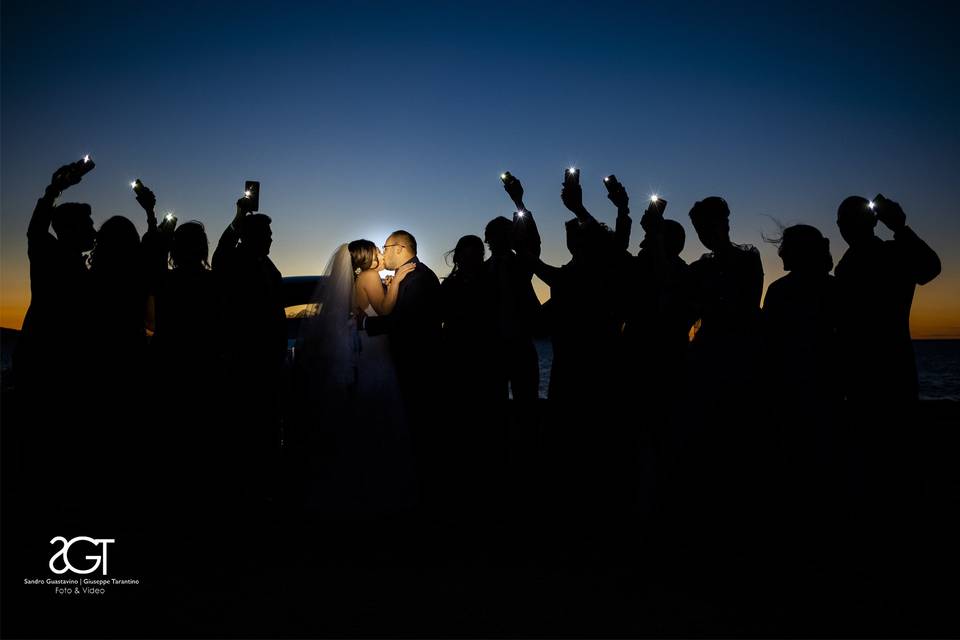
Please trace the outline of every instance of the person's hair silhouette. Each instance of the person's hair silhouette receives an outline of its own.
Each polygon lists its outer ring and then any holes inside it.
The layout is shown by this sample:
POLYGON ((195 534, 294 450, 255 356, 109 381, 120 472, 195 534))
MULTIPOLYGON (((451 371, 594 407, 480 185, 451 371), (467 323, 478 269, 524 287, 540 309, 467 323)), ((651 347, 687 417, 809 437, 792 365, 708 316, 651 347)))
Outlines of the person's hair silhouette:
MULTIPOLYGON (((459 239, 455 248, 450 253, 453 265, 453 269, 449 277, 453 277, 460 274, 476 274, 482 267, 485 252, 483 240, 474 235, 466 235, 459 239)), ((508 219, 507 221, 512 228, 512 223, 508 219)))
POLYGON ((140 237, 135 225, 127 218, 122 216, 113 216, 102 224, 96 236, 96 242, 90 258, 91 269, 97 271, 125 272, 138 263, 139 259, 140 237))
POLYGON ((778 245, 778 254, 783 261, 783 267, 785 271, 798 271, 814 273, 829 273, 833 268, 833 259, 830 252, 829 239, 825 238, 818 229, 809 225, 799 224, 784 228, 781 238, 772 242, 778 245))
POLYGON ((92 211, 89 204, 68 202, 60 204, 53 208, 51 223, 52 228, 60 242, 65 246, 81 252, 90 250, 95 246, 96 234, 92 219, 92 211))
POLYGON ((190 221, 179 226, 174 233, 171 249, 171 262, 174 268, 195 268, 210 269, 208 260, 209 252, 209 244, 204 225, 198 221, 190 221))

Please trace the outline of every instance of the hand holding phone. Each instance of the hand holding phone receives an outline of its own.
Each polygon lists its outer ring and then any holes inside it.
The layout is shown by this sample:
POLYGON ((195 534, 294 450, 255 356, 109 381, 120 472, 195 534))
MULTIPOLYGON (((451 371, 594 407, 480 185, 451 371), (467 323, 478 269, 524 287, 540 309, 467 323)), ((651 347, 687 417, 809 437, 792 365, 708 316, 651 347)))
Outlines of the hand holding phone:
POLYGON ((523 209, 523 196, 524 192, 521 182, 509 172, 505 172, 500 176, 505 190, 518 209, 523 209))
POLYGON ((260 181, 245 181, 244 195, 249 201, 249 207, 248 211, 254 212, 259 211, 260 185, 260 181))
POLYGON ((662 228, 663 218, 667 202, 655 194, 651 196, 650 201, 641 219, 641 227, 648 233, 656 233, 662 228))
POLYGON ((624 187, 618 180, 615 175, 612 174, 604 178, 604 184, 608 193, 607 197, 617 208, 620 211, 628 210, 629 206, 629 197, 624 187))
POLYGON ((89 156, 85 156, 83 159, 70 163, 59 168, 55 171, 51 178, 50 186, 56 190, 61 192, 69 187, 79 183, 82 177, 96 166, 89 156))
POLYGON ((906 226, 906 216, 899 203, 886 198, 881 194, 877 194, 873 201, 874 205, 873 209, 878 220, 886 226, 892 231, 896 232, 902 229, 906 226))
POLYGON ((165 232, 173 232, 177 224, 177 218, 175 214, 171 212, 169 212, 164 215, 159 224, 160 231, 165 232))
POLYGON ((156 198, 153 192, 142 183, 139 178, 132 183, 132 187, 134 191, 137 201, 145 211, 150 212, 154 210, 156 203, 156 198))

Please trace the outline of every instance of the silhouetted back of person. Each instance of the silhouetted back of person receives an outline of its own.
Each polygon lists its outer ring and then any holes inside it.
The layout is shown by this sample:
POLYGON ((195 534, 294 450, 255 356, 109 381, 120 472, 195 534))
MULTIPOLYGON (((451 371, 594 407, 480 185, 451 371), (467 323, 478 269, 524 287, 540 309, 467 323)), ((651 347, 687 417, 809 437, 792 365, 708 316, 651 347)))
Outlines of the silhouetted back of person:
POLYGON ((486 283, 483 270, 485 250, 483 240, 474 234, 460 237, 454 250, 448 255, 452 258, 453 270, 441 283, 440 289, 443 348, 440 363, 444 385, 438 400, 442 405, 444 448, 448 462, 445 466, 445 483, 461 495, 453 503, 468 510, 475 510, 478 503, 486 500, 490 495, 489 478, 502 474, 501 466, 497 462, 504 451, 504 417, 491 409, 491 397, 495 397, 493 364, 490 358, 493 335, 486 283))
POLYGON ((172 269, 166 273, 157 295, 154 344, 177 374, 191 377, 197 366, 211 365, 215 355, 210 344, 222 327, 215 278, 208 261, 209 244, 203 224, 193 221, 180 225, 173 234, 170 256, 172 269))
POLYGON ((778 495, 773 512, 784 519, 784 529, 804 541, 804 552, 815 550, 822 552, 829 541, 823 534, 824 519, 837 516, 830 508, 840 504, 842 433, 849 431, 849 425, 838 424, 840 393, 837 372, 839 360, 836 335, 837 315, 837 292, 835 279, 830 274, 833 264, 828 241, 815 227, 801 224, 785 228, 780 238, 770 241, 777 245, 786 275, 772 283, 766 292, 762 314, 764 334, 763 375, 765 383, 762 396, 766 405, 764 426, 774 446, 765 455, 773 461, 768 479, 778 495))
POLYGON ((828 240, 814 227, 802 224, 787 227, 777 241, 784 268, 789 273, 771 284, 766 293, 763 309, 765 375, 770 382, 770 395, 777 398, 778 413, 791 413, 804 410, 827 411, 825 404, 839 400, 838 381, 836 377, 837 354, 837 298, 836 283, 831 273, 833 263, 828 240))
MULTIPOLYGON (((689 382, 685 410, 689 413, 684 458, 691 465, 687 471, 695 493, 684 498, 695 509, 702 509, 711 517, 725 517, 748 529, 751 517, 758 513, 750 499, 757 491, 756 477, 762 470, 769 446, 757 415, 760 394, 759 377, 761 338, 760 303, 763 281, 760 253, 752 246, 734 244, 729 237, 729 207, 721 197, 708 197, 692 206, 690 217, 700 241, 710 251, 689 266, 690 287, 696 330, 690 349, 689 382)), ((745 538, 732 532, 724 544, 742 543, 745 538)))
POLYGON ((89 204, 55 202, 65 189, 80 182, 81 177, 88 169, 81 162, 63 166, 55 172, 32 213, 27 233, 31 298, 13 359, 16 388, 22 413, 18 440, 25 488, 32 489, 24 504, 35 511, 28 517, 53 518, 61 516, 63 509, 83 505, 75 492, 64 492, 54 474, 34 474, 35 467, 63 468, 68 466, 88 439, 87 424, 93 389, 88 369, 92 350, 90 280, 85 253, 93 248, 96 237, 89 204))
POLYGON ((941 266, 937 254, 906 225, 906 217, 899 204, 878 196, 872 210, 867 199, 851 195, 839 205, 837 222, 842 236, 849 246, 835 269, 840 298, 839 332, 845 359, 844 386, 846 397, 851 401, 860 403, 899 404, 916 400, 918 396, 916 367, 910 333, 909 318, 916 285, 926 284, 939 274, 941 266), (894 240, 883 241, 873 233, 878 219, 894 232, 894 240))
POLYGON ((566 222, 566 245, 572 256, 570 261, 561 267, 547 265, 537 258, 533 259, 534 271, 551 289, 548 314, 553 346, 553 358, 548 396, 555 404, 579 403, 584 397, 594 399, 594 408, 600 408, 600 399, 609 396, 615 377, 614 365, 616 349, 618 345, 625 301, 619 293, 626 276, 622 250, 613 231, 597 221, 583 206, 581 187, 566 185, 561 193, 564 203, 577 217, 566 222))
POLYGON ((81 351, 89 340, 89 273, 85 253, 93 248, 96 237, 90 205, 77 203, 54 204, 62 191, 81 180, 74 164, 59 168, 35 207, 27 232, 28 255, 30 266, 31 301, 26 314, 14 361, 19 385, 38 381, 37 376, 59 376, 62 372, 72 383, 70 369, 80 370, 81 351))
POLYGON ((235 425, 227 451, 233 451, 234 478, 243 488, 238 494, 260 500, 270 493, 280 449, 280 383, 287 345, 286 319, 282 293, 282 276, 269 257, 272 242, 271 219, 262 213, 249 214, 250 202, 246 197, 238 200, 235 219, 222 234, 213 257, 212 267, 222 294, 220 316, 223 320, 224 364, 228 372, 224 381, 234 398, 228 411, 235 425))
POLYGON ((532 256, 539 256, 540 240, 532 214, 521 208, 512 221, 502 216, 494 219, 485 228, 485 240, 492 253, 482 267, 486 284, 490 326, 491 351, 487 354, 497 389, 495 398, 506 399, 511 390, 515 400, 529 402, 537 399, 539 384, 539 362, 533 340, 540 304, 532 285, 533 272, 528 262, 521 260, 513 249, 519 242, 525 245, 519 249, 532 256))
POLYGON ((95 247, 90 258, 93 328, 91 332, 95 351, 90 363, 90 378, 96 386, 96 420, 92 422, 89 437, 98 444, 88 447, 88 459, 102 461, 128 476, 128 482, 113 484, 104 490, 104 503, 116 508, 121 504, 127 504, 138 512, 147 506, 142 499, 129 502, 135 495, 139 495, 147 476, 134 473, 152 453, 147 447, 149 433, 142 411, 142 392, 147 386, 145 317, 148 291, 146 275, 143 269, 140 235, 132 222, 124 216, 112 216, 100 226, 95 247))
POLYGON ((486 379, 484 373, 488 353, 489 335, 488 320, 489 310, 486 306, 483 273, 484 248, 483 241, 478 236, 468 235, 461 237, 452 253, 453 269, 441 284, 440 290, 444 351, 444 362, 457 368, 458 374, 452 383, 455 389, 462 389, 463 394, 476 400, 484 396, 482 387, 486 379))

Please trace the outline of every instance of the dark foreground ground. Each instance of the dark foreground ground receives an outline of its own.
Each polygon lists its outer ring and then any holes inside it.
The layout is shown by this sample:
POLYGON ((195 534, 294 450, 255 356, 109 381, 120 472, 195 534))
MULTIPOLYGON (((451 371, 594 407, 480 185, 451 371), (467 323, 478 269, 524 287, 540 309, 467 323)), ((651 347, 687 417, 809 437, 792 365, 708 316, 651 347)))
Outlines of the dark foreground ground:
MULTIPOLYGON (((755 467, 741 483, 725 483, 722 461, 689 483, 682 465, 659 492, 641 490, 626 508, 576 496, 523 454, 523 438, 514 443, 520 451, 502 475, 459 502, 459 509, 435 508, 368 520, 317 519, 287 500, 250 500, 220 508, 119 508, 103 517, 101 526, 46 517, 37 504, 23 504, 31 474, 57 473, 65 492, 125 482, 101 466, 90 467, 80 460, 71 468, 12 474, 10 405, 4 407, 4 453, 2 543, 2 631, 4 637, 605 636, 957 636, 960 632, 957 610, 960 529, 953 522, 958 504, 958 404, 923 403, 910 431, 924 434, 912 456, 890 456, 889 464, 917 480, 905 492, 881 487, 862 500, 835 489, 836 498, 805 503, 797 488, 775 483, 755 467), (48 565, 54 535, 111 537, 109 577, 140 579, 140 585, 110 587, 101 595, 56 595, 51 585, 24 585, 25 578, 57 578, 48 565)), ((69 556, 78 567, 89 565, 78 550, 69 556)), ((571 461, 568 476, 579 473, 571 461)))

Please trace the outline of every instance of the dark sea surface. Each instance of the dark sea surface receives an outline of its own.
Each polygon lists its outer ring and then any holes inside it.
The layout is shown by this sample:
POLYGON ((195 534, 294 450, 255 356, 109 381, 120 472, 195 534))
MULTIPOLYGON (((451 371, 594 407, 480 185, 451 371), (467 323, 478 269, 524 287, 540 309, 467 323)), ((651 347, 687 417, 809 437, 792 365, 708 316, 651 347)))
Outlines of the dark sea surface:
MULTIPOLYGON (((960 340, 915 340, 914 344, 919 378, 920 396, 921 400, 947 400, 960 401, 960 340)), ((535 341, 540 363, 540 396, 546 398, 553 355, 551 343, 547 338, 535 341)))

